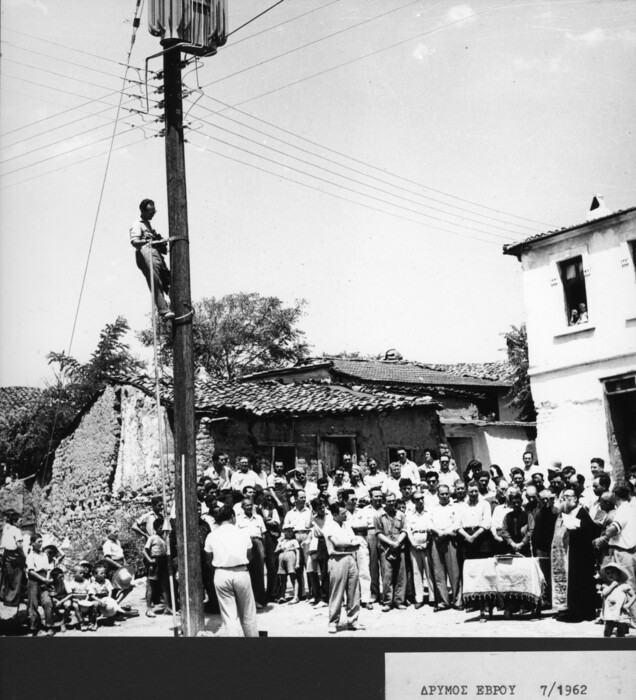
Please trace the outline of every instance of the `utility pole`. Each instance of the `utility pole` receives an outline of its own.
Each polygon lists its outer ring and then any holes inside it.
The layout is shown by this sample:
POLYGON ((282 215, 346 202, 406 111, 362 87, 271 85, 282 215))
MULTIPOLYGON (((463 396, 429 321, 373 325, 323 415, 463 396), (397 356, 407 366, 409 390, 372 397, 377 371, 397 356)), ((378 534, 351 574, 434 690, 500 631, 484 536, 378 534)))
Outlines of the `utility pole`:
POLYGON ((192 637, 204 628, 203 591, 198 527, 195 424, 193 338, 191 304, 190 266, 183 126, 181 66, 181 50, 167 42, 163 45, 168 49, 164 54, 165 140, 169 236, 179 239, 172 242, 170 250, 171 276, 171 306, 178 319, 173 322, 174 388, 175 489, 179 593, 183 636, 192 637))

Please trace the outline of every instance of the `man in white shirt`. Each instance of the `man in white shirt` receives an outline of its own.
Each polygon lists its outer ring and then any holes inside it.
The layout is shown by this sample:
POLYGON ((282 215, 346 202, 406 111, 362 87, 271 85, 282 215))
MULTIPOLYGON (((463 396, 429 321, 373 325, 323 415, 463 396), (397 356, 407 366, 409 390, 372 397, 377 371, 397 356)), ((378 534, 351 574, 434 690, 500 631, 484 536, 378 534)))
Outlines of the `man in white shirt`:
POLYGON ((258 632, 255 601, 248 569, 248 564, 252 549, 252 542, 247 532, 236 527, 236 519, 232 507, 226 505, 221 508, 218 515, 219 528, 207 536, 204 547, 209 565, 213 565, 215 569, 214 582, 218 597, 222 620, 228 636, 258 637, 258 632))
POLYGON ((323 529, 326 544, 329 555, 329 580, 330 584, 329 603, 329 621, 328 632, 332 634, 337 632, 337 626, 340 619, 343 600, 346 597, 347 629, 355 631, 365 629, 357 622, 360 608, 359 575, 354 555, 359 546, 353 531, 345 525, 346 516, 346 508, 340 502, 330 506, 332 520, 326 523, 323 529))
POLYGON ((241 457, 239 460, 239 470, 232 474, 230 482, 232 491, 242 494, 244 486, 250 486, 255 487, 257 484, 263 487, 267 485, 262 484, 258 476, 254 471, 250 469, 249 460, 245 457, 241 457))
POLYGON ((544 484, 548 482, 548 470, 535 463, 534 453, 527 451, 522 455, 523 465, 524 480, 526 484, 532 482, 532 474, 537 473, 541 473, 544 480, 544 484))
POLYGON ((414 508, 411 512, 406 512, 406 528, 409 545, 409 551, 412 565, 415 600, 415 610, 424 606, 424 581, 426 582, 428 602, 431 607, 435 603, 434 582, 430 557, 428 535, 431 525, 430 515, 424 510, 424 496, 420 491, 416 491, 412 497, 414 508))
MULTIPOLYGON (((493 554, 503 554, 508 552, 502 536, 503 524, 506 515, 512 510, 510 505, 511 497, 521 492, 515 487, 507 486, 505 494, 505 501, 496 505, 492 511, 491 522, 491 534, 493 538, 493 554)), ((498 485, 498 489, 507 484, 502 479, 498 485)))
POLYGON ((421 480, 417 465, 412 461, 407 458, 407 454, 405 450, 401 449, 397 451, 398 460, 400 467, 400 478, 410 478, 413 484, 419 484, 421 480))
POLYGON ((3 555, 2 587, 0 591, 0 599, 4 599, 4 605, 17 607, 20 601, 25 564, 25 558, 23 546, 23 535, 21 529, 17 526, 20 516, 15 510, 9 510, 5 515, 6 521, 4 525, 0 539, 0 549, 3 555))
POLYGON ((306 492, 303 490, 297 490, 295 498, 294 506, 286 513, 283 524, 283 530, 290 527, 294 530, 295 537, 300 546, 299 568, 297 570, 297 574, 299 585, 299 597, 303 599, 305 588, 304 573, 309 556, 310 534, 313 527, 313 511, 307 504, 306 492))
POLYGON ((371 597, 368 608, 371 604, 380 602, 380 588, 381 570, 375 526, 375 517, 383 511, 383 495, 380 487, 371 487, 370 494, 371 503, 360 511, 367 517, 367 536, 366 538, 369 549, 369 565, 371 582, 370 587, 371 597))
POLYGON ((457 506, 459 545, 460 543, 460 560, 461 564, 466 559, 487 558, 491 553, 491 536, 490 532, 491 522, 491 506, 489 502, 479 497, 478 484, 474 481, 470 481, 467 487, 467 500, 457 506))
POLYGON ((451 469, 450 464, 450 457, 447 455, 441 455, 439 462, 440 467, 438 472, 439 478, 439 484, 448 486, 451 491, 453 490, 455 481, 459 478, 456 469, 451 469))
POLYGON ((382 492, 384 496, 391 494, 395 495, 396 498, 401 498, 401 494, 399 482, 400 482, 401 467, 399 463, 391 463, 389 467, 389 475, 382 485, 382 492))
POLYGON ((26 558, 26 569, 28 574, 27 591, 28 603, 27 607, 31 634, 41 636, 48 635, 53 637, 53 603, 47 585, 50 581, 50 573, 54 564, 42 550, 42 537, 37 534, 31 536, 31 550, 26 558), (44 630, 40 629, 41 620, 38 608, 41 603, 45 614, 44 630))
POLYGON ((231 489, 231 484, 232 470, 229 465, 229 457, 224 452, 214 458, 213 465, 204 471, 204 475, 209 477, 218 491, 227 490, 231 489))
POLYGON ((435 583, 437 604, 435 611, 445 610, 451 607, 459 610, 463 610, 461 592, 461 574, 457 554, 456 537, 458 526, 458 521, 455 507, 450 500, 450 490, 448 486, 440 486, 438 490, 439 503, 431 511, 431 533, 432 537, 431 554, 435 583), (450 583, 450 596, 447 582, 447 578, 450 583))
POLYGON ((438 497, 439 477, 439 471, 432 470, 426 473, 426 481, 427 487, 423 492, 425 506, 425 510, 429 512, 438 505, 439 501, 438 497))
POLYGON ((379 470, 378 465, 375 459, 371 459, 367 462, 368 474, 364 477, 365 485, 369 490, 375 487, 382 486, 387 477, 386 472, 379 470))
POLYGON ((252 549, 252 555, 248 567, 257 609, 263 608, 267 603, 264 580, 264 565, 265 561, 264 540, 266 528, 263 518, 254 511, 254 502, 248 497, 243 499, 240 512, 236 514, 236 525, 240 530, 244 530, 251 537, 252 549))

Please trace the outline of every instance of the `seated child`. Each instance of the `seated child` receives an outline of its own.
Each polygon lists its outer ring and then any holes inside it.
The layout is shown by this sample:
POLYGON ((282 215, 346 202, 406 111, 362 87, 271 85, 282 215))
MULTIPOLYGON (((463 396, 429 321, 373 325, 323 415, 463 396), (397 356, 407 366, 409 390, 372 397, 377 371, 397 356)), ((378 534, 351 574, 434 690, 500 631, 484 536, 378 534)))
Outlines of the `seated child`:
POLYGON ((88 630, 97 631, 97 611, 94 605, 93 585, 85 579, 85 569, 80 565, 76 565, 73 569, 73 577, 67 584, 67 589, 72 595, 72 609, 78 619, 81 631, 84 632, 88 630))
POLYGON ((115 616, 119 613, 123 614, 124 611, 115 600, 113 596, 113 588, 112 584, 107 577, 107 567, 103 564, 97 564, 94 570, 93 591, 94 599, 93 603, 98 615, 101 615, 106 618, 106 624, 112 627, 115 623, 115 616))
POLYGON ((170 603, 168 560, 166 543, 160 534, 164 521, 161 517, 155 519, 153 523, 154 534, 149 537, 145 545, 143 554, 147 567, 146 606, 146 617, 156 617, 152 607, 153 598, 160 594, 164 603, 164 614, 172 614, 170 603))
POLYGON ((49 586, 50 595, 53 603, 54 621, 54 625, 59 624, 61 634, 66 631, 66 627, 69 622, 70 614, 72 607, 72 595, 64 578, 64 571, 57 567, 52 570, 50 575, 51 579, 49 586))
POLYGON ((607 585, 604 585, 601 592, 602 604, 601 619, 605 622, 604 637, 610 637, 615 628, 617 637, 626 637, 632 616, 631 609, 636 601, 636 596, 628 582, 628 572, 623 566, 615 562, 611 562, 602 567, 600 573, 607 585))
POLYGON ((294 593, 294 597, 289 604, 294 604, 299 602, 299 583, 297 579, 296 569, 300 566, 300 546, 294 535, 293 527, 285 527, 283 531, 284 537, 279 540, 275 552, 279 554, 278 566, 279 588, 281 596, 278 602, 281 604, 286 602, 285 595, 287 583, 287 575, 289 574, 294 593))

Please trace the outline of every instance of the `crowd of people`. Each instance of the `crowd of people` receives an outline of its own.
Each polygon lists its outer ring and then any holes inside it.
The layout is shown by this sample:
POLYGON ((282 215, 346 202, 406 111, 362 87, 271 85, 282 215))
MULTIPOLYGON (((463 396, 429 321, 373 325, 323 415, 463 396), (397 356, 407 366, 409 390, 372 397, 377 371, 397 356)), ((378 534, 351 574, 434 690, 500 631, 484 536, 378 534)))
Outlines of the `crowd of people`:
MULTIPOLYGON (((256 611, 268 605, 308 605, 328 608, 328 632, 338 632, 342 610, 345 606, 347 630, 360 630, 359 611, 379 606, 384 613, 428 606, 435 611, 474 609, 485 623, 496 604, 508 619, 517 612, 538 615, 550 609, 560 622, 594 620, 605 623, 605 635, 625 636, 636 623, 635 597, 636 531, 636 466, 627 470, 624 483, 616 484, 601 458, 592 458, 587 479, 572 466, 539 466, 531 452, 524 453, 520 466, 507 470, 473 460, 459 470, 445 444, 438 451, 426 450, 423 464, 416 466, 402 449, 385 472, 373 458, 359 465, 346 453, 332 473, 312 480, 301 462, 288 471, 282 462, 238 458, 233 469, 227 454, 217 454, 198 483, 199 539, 206 610, 221 615, 227 635, 257 636, 256 611), (531 556, 538 563, 545 583, 535 606, 507 598, 463 601, 464 571, 469 560, 531 556)), ((130 613, 121 602, 130 590, 130 581, 120 580, 125 569, 124 553, 115 530, 110 530, 103 546, 103 560, 90 572, 80 565, 73 567, 70 579, 61 581, 55 546, 42 549, 40 536, 35 535, 25 565, 13 560, 19 530, 9 518, 3 531, 5 602, 11 604, 12 574, 24 570, 28 576, 29 615, 34 633, 41 633, 38 606, 44 608, 44 633, 52 629, 54 617, 74 615, 80 629, 95 629, 98 614, 111 621, 130 613)), ((165 518, 162 499, 155 497, 151 509, 136 521, 132 530, 144 539, 144 558, 147 569, 146 616, 151 617, 178 607, 178 581, 171 586, 171 573, 177 570, 174 511, 165 518)))

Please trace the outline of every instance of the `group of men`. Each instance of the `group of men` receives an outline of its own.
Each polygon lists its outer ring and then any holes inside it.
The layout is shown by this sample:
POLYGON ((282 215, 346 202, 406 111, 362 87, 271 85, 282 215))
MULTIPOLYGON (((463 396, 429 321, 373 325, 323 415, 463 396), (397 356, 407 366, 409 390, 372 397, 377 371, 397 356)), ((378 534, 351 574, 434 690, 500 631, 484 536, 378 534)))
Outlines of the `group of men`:
MULTIPOLYGON (((233 595, 245 609, 248 597, 253 596, 255 610, 269 603, 294 603, 304 599, 314 606, 329 606, 329 632, 336 632, 345 599, 348 629, 360 629, 359 610, 379 604, 383 612, 430 605, 435 612, 464 609, 462 572, 464 561, 502 555, 536 556, 546 581, 542 608, 553 607, 561 621, 595 619, 599 605, 596 576, 603 565, 616 560, 627 570, 633 587, 636 552, 636 499, 632 498, 636 477, 636 470, 630 470, 626 484, 615 488, 601 458, 591 460, 591 484, 572 467, 546 469, 535 464, 534 454, 525 453, 522 466, 511 469, 507 480, 496 464, 485 470, 476 459, 467 464, 462 478, 446 446, 442 446, 438 460, 432 450, 426 452, 424 463, 418 467, 401 449, 386 473, 370 458, 362 470, 347 453, 332 474, 310 482, 303 466, 286 471, 284 465, 238 459, 236 472, 230 468, 227 455, 219 455, 199 484, 202 517, 210 522, 211 533, 206 543, 207 563, 212 571, 240 566, 241 590, 233 595), (222 523, 244 533, 240 565, 227 556, 227 547, 216 554, 213 544, 222 523), (293 566, 279 567, 282 551, 294 549, 293 566), (287 596, 287 573, 291 574, 292 592, 287 596)), ((221 613, 231 595, 216 588, 221 613)), ((519 608, 505 605, 506 618, 519 608)), ((251 633, 255 631, 255 617, 249 616, 251 633)), ((234 628, 241 616, 233 613, 234 628)), ((487 619, 483 605, 480 619, 487 619)))

